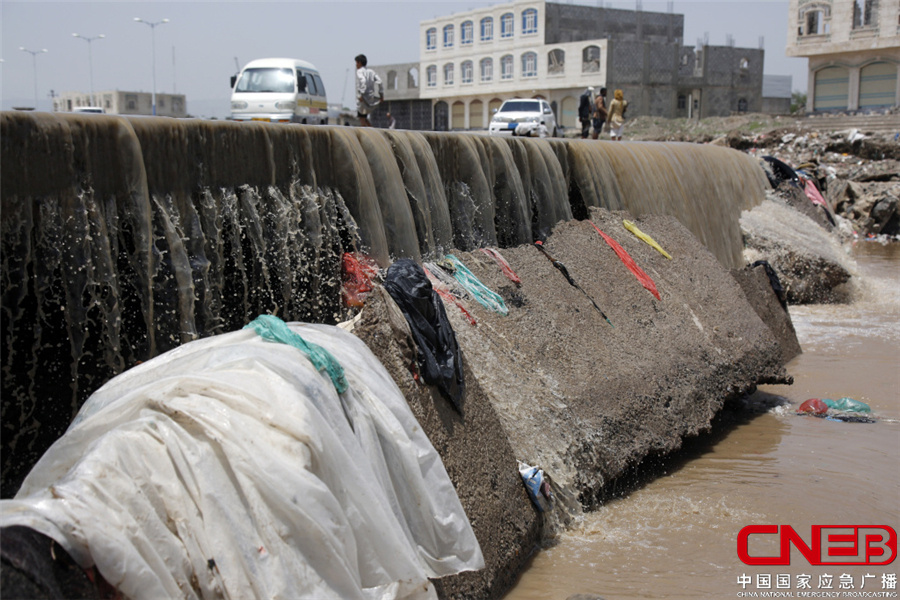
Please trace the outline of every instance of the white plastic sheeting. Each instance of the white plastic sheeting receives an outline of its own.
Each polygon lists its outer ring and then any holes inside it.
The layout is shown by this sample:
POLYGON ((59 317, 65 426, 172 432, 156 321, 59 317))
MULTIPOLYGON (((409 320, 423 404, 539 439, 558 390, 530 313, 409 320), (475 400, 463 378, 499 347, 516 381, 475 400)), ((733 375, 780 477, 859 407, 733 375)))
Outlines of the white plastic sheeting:
POLYGON ((318 372, 297 348, 263 340, 249 329, 189 343, 132 369, 114 379, 91 396, 64 436, 53 445, 30 473, 15 499, 0 502, 0 526, 25 525, 56 539, 84 568, 95 563, 104 577, 130 598, 412 598, 436 596, 427 579, 483 567, 482 552, 442 463, 389 374, 358 338, 334 326, 290 324, 292 330, 332 353, 344 368, 350 389, 339 396, 328 376, 318 372))

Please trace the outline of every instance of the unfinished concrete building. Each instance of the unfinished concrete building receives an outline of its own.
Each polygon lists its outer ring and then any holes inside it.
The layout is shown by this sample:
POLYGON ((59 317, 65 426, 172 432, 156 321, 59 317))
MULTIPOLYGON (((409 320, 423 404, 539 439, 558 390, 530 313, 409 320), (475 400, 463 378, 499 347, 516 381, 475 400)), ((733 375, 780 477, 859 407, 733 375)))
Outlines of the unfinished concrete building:
MULTIPOLYGON (((629 102, 629 116, 649 115, 698 118, 762 110, 763 49, 702 45, 695 47, 683 45, 684 16, 672 13, 649 12, 547 2, 540 0, 518 0, 421 22, 419 62, 400 65, 373 66, 387 84, 385 108, 398 119, 398 126, 417 129, 474 130, 487 128, 492 113, 506 98, 547 98, 564 128, 576 128, 578 96, 589 86, 623 90, 629 102), (427 109, 431 122, 423 122, 427 109)), ((375 115, 373 122, 377 125, 381 116, 375 115)))
POLYGON ((808 57, 808 80, 807 111, 814 112, 855 111, 881 111, 897 107, 900 101, 900 4, 897 0, 790 0, 787 56, 808 57))

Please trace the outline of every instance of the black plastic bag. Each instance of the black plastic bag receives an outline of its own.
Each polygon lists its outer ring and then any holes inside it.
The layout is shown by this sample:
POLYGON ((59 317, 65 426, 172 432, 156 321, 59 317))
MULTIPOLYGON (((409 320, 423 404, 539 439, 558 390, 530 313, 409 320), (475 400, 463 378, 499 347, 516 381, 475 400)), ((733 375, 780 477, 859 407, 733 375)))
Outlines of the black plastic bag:
POLYGON ((462 358, 456 338, 442 303, 421 266, 411 259, 401 259, 391 264, 386 273, 384 286, 403 313, 411 329, 417 348, 417 361, 422 377, 426 383, 437 386, 442 393, 450 399, 455 409, 460 412, 465 391, 462 358))

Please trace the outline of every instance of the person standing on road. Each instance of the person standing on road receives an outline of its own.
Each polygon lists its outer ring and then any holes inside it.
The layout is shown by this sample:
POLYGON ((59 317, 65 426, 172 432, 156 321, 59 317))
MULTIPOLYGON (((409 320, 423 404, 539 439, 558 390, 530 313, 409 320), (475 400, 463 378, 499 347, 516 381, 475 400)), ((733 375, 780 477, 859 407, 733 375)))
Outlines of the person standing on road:
POLYGON ((599 134, 601 133, 608 114, 606 103, 607 90, 605 87, 601 87, 598 95, 595 100, 593 119, 592 123, 593 127, 592 139, 598 139, 599 134))
POLYGON ((620 88, 614 91, 614 100, 610 103, 608 111, 609 122, 608 129, 610 132, 611 140, 621 142, 625 119, 625 112, 629 103, 624 98, 623 92, 620 88))
POLYGON ((594 87, 588 87, 580 97, 578 112, 579 119, 582 127, 581 136, 582 140, 588 138, 591 122, 591 118, 593 98, 592 97, 594 87))
POLYGON ((361 126, 371 127, 372 126, 368 118, 369 115, 376 106, 384 100, 384 94, 382 82, 379 76, 371 69, 367 68, 367 58, 364 54, 360 54, 355 57, 356 67, 356 86, 358 110, 358 116, 361 126), (376 87, 378 91, 376 95, 376 87))
POLYGON ((395 119, 389 111, 386 115, 386 116, 388 120, 388 129, 396 129, 396 121, 395 119))

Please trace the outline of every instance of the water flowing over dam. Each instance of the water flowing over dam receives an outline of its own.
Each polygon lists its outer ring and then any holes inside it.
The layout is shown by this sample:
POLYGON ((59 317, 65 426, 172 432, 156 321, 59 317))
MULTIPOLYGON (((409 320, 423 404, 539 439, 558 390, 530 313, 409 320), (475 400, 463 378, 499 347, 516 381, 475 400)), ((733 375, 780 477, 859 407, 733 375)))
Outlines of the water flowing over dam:
POLYGON ((490 137, 466 134, 158 119, 14 113, 0 114, 2 229, 2 497, 12 496, 27 471, 64 430, 88 395, 117 373, 190 340, 236 330, 263 312, 288 320, 333 323, 340 318, 341 254, 361 249, 383 266, 400 257, 419 259, 488 246, 513 247, 545 238, 558 222, 586 218, 589 207, 676 216, 728 269, 741 265, 740 211, 762 203, 767 179, 754 158, 728 148, 678 143, 619 143, 490 137))

